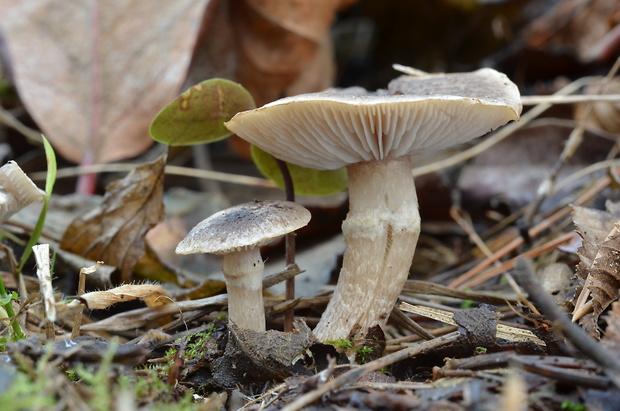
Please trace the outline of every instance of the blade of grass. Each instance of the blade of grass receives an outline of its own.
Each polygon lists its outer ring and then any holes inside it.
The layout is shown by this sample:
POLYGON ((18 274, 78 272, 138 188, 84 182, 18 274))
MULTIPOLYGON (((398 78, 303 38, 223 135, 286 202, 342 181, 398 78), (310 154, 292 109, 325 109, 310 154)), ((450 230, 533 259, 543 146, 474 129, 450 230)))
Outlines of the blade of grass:
POLYGON ((34 228, 30 238, 27 244, 24 252, 21 257, 19 265, 17 269, 18 275, 20 275, 27 260, 32 252, 32 246, 36 245, 43 229, 52 192, 56 179, 57 165, 55 153, 51 145, 45 137, 41 135, 45 151, 47 162, 47 173, 45 191, 46 195, 44 200, 42 209, 37 222, 34 228))

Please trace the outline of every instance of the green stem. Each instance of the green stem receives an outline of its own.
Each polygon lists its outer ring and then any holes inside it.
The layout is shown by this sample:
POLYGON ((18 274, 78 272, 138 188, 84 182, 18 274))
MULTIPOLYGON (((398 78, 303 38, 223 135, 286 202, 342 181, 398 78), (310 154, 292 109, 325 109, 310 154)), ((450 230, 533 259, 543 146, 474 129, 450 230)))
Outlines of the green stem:
MULTIPOLYGON (((23 332, 19 324, 15 318, 15 313, 10 299, 4 306, 5 309, 9 318, 12 322, 12 327, 15 341, 23 339, 27 337, 23 332)), ((2 280, 0 277, 0 296, 3 300, 7 297, 7 293, 2 280)))

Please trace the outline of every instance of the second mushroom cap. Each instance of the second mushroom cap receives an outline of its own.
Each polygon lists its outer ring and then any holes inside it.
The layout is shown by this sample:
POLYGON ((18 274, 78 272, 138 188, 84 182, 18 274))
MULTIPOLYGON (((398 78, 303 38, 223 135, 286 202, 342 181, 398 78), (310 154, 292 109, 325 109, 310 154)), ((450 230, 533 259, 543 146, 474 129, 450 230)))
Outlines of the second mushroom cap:
POLYGON ((185 239, 180 242, 175 250, 177 254, 207 253, 212 254, 224 254, 250 247, 259 247, 267 244, 276 238, 305 226, 310 219, 310 212, 302 206, 294 202, 276 201, 255 201, 242 204, 217 212, 201 222, 192 229, 185 239))

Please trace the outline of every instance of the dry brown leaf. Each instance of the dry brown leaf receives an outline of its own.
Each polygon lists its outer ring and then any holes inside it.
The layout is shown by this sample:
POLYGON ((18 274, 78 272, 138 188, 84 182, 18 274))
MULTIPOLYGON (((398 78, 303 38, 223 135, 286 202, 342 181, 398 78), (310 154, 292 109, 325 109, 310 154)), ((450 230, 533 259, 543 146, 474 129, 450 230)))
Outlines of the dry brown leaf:
POLYGON ((531 23, 523 30, 522 36, 531 48, 563 48, 576 51, 582 61, 590 61, 601 57, 601 48, 606 36, 617 24, 620 14, 620 3, 616 0, 566 0, 559 3, 547 13, 531 23))
MULTIPOLYGON (((617 216, 605 211, 589 209, 584 207, 574 207, 573 214, 573 220, 578 232, 583 237, 583 244, 578 253, 581 261, 577 267, 577 274, 582 279, 587 279, 585 284, 591 296, 593 315, 581 319, 580 323, 591 334, 598 336, 596 324, 600 315, 612 302, 617 301, 620 296, 620 222, 617 216)), ((577 296, 582 294, 583 290, 578 290, 577 296)))
POLYGON ((116 181, 108 185, 102 204, 98 207, 77 218, 68 227, 61 241, 61 248, 90 259, 118 267, 121 274, 121 282, 131 282, 133 267, 145 252, 144 237, 147 231, 161 220, 164 214, 163 200, 163 186, 165 155, 152 162, 138 167, 121 180, 116 181))
POLYGON ((86 293, 69 303, 69 308, 86 306, 87 309, 105 309, 117 303, 131 301, 136 299, 140 299, 149 307, 155 307, 167 304, 171 302, 169 295, 162 286, 154 284, 129 284, 103 291, 98 291, 86 293))
POLYGON ((601 340, 601 344, 620 361, 620 302, 616 302, 612 304, 611 309, 605 317, 607 327, 605 331, 605 336, 601 340))
POLYGON ((205 7, 209 0, 180 0, 169 2, 157 2, 133 0, 111 0, 100 2, 88 2, 63 0, 17 1, 0 0, 1 19, 0 24, 10 57, 13 76, 21 98, 31 114, 59 153, 68 160, 80 162, 88 155, 96 162, 113 161, 137 155, 153 143, 148 132, 148 126, 157 112, 177 94, 186 75, 205 7))
MULTIPOLYGON (((588 115, 587 103, 576 105, 575 110, 575 118, 579 121, 585 121, 587 126, 596 128, 614 134, 620 135, 620 103, 604 102, 591 103, 592 108, 588 115)), ((587 87, 584 91, 585 94, 620 94, 620 77, 615 77, 601 89, 601 85, 587 87)))
POLYGON ((582 243, 582 247, 579 251, 579 255, 582 262, 586 267, 590 267, 599 250, 600 245, 603 243, 618 220, 618 217, 608 212, 587 207, 573 206, 572 219, 577 231, 583 239, 582 243))
POLYGON ((351 4, 356 0, 321 0, 309 2, 304 0, 285 1, 277 0, 242 0, 234 2, 226 1, 212 2, 208 11, 209 17, 189 75, 188 83, 193 84, 210 77, 224 77, 236 80, 249 90, 259 106, 286 95, 323 90, 331 85, 334 73, 329 30, 337 11, 351 4))

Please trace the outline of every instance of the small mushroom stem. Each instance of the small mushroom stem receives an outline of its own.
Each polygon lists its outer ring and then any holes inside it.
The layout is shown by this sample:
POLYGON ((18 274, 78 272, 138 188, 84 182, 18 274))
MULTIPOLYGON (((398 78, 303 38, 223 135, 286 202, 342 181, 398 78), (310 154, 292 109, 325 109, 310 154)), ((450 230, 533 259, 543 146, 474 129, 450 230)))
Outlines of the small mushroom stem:
POLYGON ((239 251, 224 255, 223 268, 227 286, 228 300, 229 320, 239 327, 245 329, 250 329, 259 332, 266 332, 266 327, 262 289, 262 280, 264 268, 264 264, 258 247, 254 247, 239 251))
POLYGON ((348 166, 350 210, 342 227, 346 244, 343 265, 336 289, 314 333, 322 342, 341 339, 356 340, 365 337, 369 329, 376 325, 384 327, 395 303, 407 279, 420 230, 420 221, 417 198, 410 165, 407 157, 358 163, 348 166))

